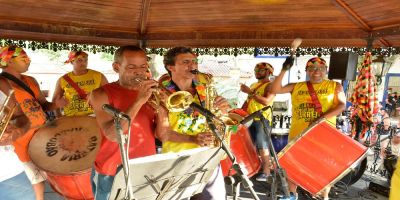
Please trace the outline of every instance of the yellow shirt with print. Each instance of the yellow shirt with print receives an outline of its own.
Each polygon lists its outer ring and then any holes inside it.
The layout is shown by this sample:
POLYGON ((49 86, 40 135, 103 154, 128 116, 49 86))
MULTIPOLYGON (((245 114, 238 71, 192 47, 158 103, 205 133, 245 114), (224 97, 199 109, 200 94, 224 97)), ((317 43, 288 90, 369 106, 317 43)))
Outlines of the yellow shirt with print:
MULTIPOLYGON (((64 116, 79 116, 92 114, 94 112, 92 107, 89 104, 87 100, 80 98, 77 91, 63 78, 60 79, 61 87, 64 92, 64 96, 69 102, 64 108, 64 116)), ((86 74, 77 76, 71 72, 67 75, 83 90, 88 94, 95 89, 100 87, 101 83, 102 76, 100 72, 94 70, 88 69, 88 72, 86 74)))
MULTIPOLYGON (((169 112, 169 117, 170 129, 180 134, 187 135, 196 135, 202 132, 208 131, 206 119, 203 115, 199 114, 196 116, 193 115, 193 113, 189 113, 185 112, 169 112)), ((185 150, 196 148, 199 148, 200 146, 194 143, 186 143, 180 142, 164 141, 162 147, 162 153, 175 152, 179 152, 185 150)), ((198 95, 193 95, 194 102, 200 105, 200 101, 198 95)), ((199 76, 199 83, 203 85, 207 83, 205 79, 199 76)))
MULTIPOLYGON (((271 83, 269 82, 256 82, 258 83, 253 83, 250 87, 251 90, 254 91, 254 94, 265 97, 265 91, 266 87, 271 83), (258 86, 261 84, 263 84, 262 86, 258 86), (253 90, 257 89, 256 90, 256 91, 253 90)), ((247 102, 248 103, 247 112, 250 114, 259 110, 265 107, 264 105, 260 103, 253 99, 248 99, 247 102)), ((272 123, 272 116, 271 112, 272 108, 271 108, 263 112, 263 116, 271 123, 272 123)), ((267 106, 271 106, 272 107, 273 101, 272 99, 267 106)), ((260 120, 259 118, 255 118, 255 120, 260 120)))
MULTIPOLYGON (((312 100, 307 87, 307 82, 301 82, 296 84, 291 94, 292 108, 292 119, 291 126, 288 139, 290 141, 294 139, 298 136, 313 122, 320 117, 320 114, 315 111, 315 105, 312 100)), ((324 113, 336 105, 334 105, 334 98, 336 86, 336 82, 329 80, 324 80, 322 83, 312 84, 322 108, 322 113, 324 113)), ((333 118, 328 119, 331 125, 335 126, 336 122, 336 117, 331 117, 333 118)))

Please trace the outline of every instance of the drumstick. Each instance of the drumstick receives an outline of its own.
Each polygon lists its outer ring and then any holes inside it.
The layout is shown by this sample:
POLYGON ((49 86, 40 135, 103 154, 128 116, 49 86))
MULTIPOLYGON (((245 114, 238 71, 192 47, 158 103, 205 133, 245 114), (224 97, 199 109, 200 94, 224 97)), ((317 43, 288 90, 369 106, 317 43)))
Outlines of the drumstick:
POLYGON ((300 38, 296 38, 292 41, 291 45, 290 56, 291 56, 293 57, 295 53, 297 48, 299 47, 302 42, 302 39, 300 38))
POLYGON ((293 65, 295 57, 295 54, 296 50, 301 43, 302 43, 302 39, 301 38, 297 38, 293 40, 291 44, 290 55, 291 56, 288 56, 283 64, 283 69, 289 70, 293 65))

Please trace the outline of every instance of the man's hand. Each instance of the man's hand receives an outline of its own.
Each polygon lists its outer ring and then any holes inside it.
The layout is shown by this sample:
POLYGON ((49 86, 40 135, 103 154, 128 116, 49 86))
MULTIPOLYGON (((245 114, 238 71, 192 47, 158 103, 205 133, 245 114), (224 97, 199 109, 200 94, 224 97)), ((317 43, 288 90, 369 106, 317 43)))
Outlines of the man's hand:
POLYGON ((11 144, 20 137, 24 135, 26 133, 22 130, 24 129, 19 128, 14 125, 10 123, 9 123, 5 131, 0 140, 0 145, 7 145, 11 144))
POLYGON ((55 102, 54 102, 57 108, 62 108, 66 106, 66 105, 70 103, 69 102, 63 95, 63 97, 55 99, 55 102))
POLYGON ((288 56, 283 64, 282 69, 287 71, 288 70, 293 66, 294 62, 294 57, 292 56, 288 56))
POLYGON ((245 93, 247 94, 251 94, 252 92, 252 91, 249 87, 244 84, 241 84, 240 86, 240 90, 245 93))
POLYGON ((143 104, 147 102, 153 93, 154 92, 156 92, 156 88, 158 84, 156 81, 152 80, 142 80, 138 86, 137 91, 138 89, 138 94, 137 101, 142 103, 143 104))
POLYGON ((215 138, 213 134, 209 132, 202 132, 204 133, 199 133, 199 134, 195 136, 195 143, 203 147, 204 146, 209 146, 214 143, 215 138))
POLYGON ((231 107, 227 100, 224 98, 220 96, 217 96, 215 99, 214 103, 214 107, 218 110, 225 114, 231 109, 231 107))

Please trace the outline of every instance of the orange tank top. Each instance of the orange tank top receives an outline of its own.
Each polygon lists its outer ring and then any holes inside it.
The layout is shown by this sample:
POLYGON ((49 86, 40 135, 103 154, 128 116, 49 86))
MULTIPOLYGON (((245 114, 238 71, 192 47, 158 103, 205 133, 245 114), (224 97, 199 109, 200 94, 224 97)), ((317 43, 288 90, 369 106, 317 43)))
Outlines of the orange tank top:
MULTIPOLYGON (((19 158, 23 162, 27 162, 31 160, 28 153, 28 146, 30 141, 37 129, 43 125, 46 121, 46 115, 41 106, 38 100, 22 88, 16 84, 10 81, 11 85, 15 92, 14 94, 17 101, 23 112, 28 118, 30 120, 31 126, 27 133, 23 136, 17 139, 13 144, 15 148, 15 151, 19 158)), ((40 95, 40 90, 38 86, 32 77, 22 75, 21 78, 34 93, 36 97, 40 95)))

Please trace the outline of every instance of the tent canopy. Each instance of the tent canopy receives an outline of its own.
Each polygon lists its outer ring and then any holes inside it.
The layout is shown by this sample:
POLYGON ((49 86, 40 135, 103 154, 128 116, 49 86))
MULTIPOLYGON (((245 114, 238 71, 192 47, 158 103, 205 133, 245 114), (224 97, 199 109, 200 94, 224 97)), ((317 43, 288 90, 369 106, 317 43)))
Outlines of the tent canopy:
POLYGON ((248 46, 269 47, 284 47, 289 46, 292 40, 297 37, 303 38, 303 47, 367 47, 367 38, 374 37, 373 47, 400 47, 400 5, 398 0, 270 0, 200 0, 196 1, 180 0, 90 0, 71 1, 63 0, 0 0, 0 38, 75 43, 108 45, 141 44, 147 47, 169 47, 179 45, 184 45, 194 47, 244 47, 248 46))

